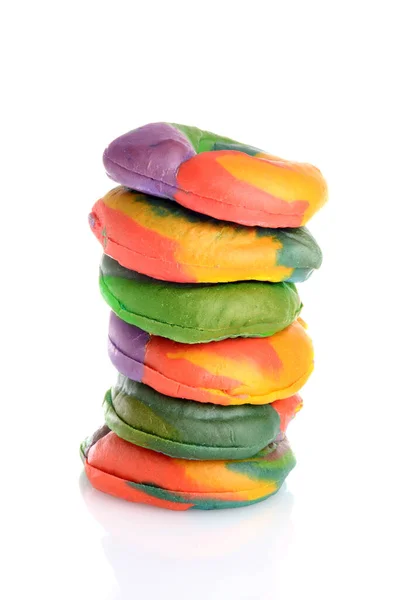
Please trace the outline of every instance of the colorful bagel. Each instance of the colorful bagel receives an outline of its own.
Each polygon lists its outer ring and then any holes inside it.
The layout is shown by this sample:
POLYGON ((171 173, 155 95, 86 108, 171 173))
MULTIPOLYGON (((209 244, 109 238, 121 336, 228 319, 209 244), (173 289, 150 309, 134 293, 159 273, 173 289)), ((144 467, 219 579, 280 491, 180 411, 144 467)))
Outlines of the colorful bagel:
POLYGON ((284 416, 281 424, 281 418, 273 403, 260 406, 245 405, 224 407, 213 404, 207 404, 174 398, 161 394, 149 387, 120 375, 116 386, 107 392, 103 403, 106 423, 111 430, 127 441, 174 457, 201 460, 233 459, 248 458, 253 456, 277 438, 281 432, 281 425, 287 424, 287 416, 293 417, 303 404, 298 395, 281 401, 280 405, 284 416))
POLYGON ((306 229, 278 229, 252 228, 213 219, 186 209, 175 203, 120 187, 112 190, 94 205, 88 220, 94 233, 103 246, 104 252, 119 262, 123 266, 160 280, 189 283, 210 282, 224 282, 244 280, 281 281, 304 281, 321 263, 322 257, 320 249, 314 239, 306 229))
POLYGON ((103 159, 104 165, 110 178, 125 186, 142 192, 175 200, 183 206, 218 219, 231 221, 245 225, 256 225, 264 227, 298 227, 305 224, 327 200, 327 186, 319 170, 311 165, 287 161, 264 152, 258 149, 212 133, 188 126, 166 123, 152 123, 129 132, 115 139, 104 152, 103 159))
POLYGON ((100 269, 100 290, 105 300, 116 314, 126 322, 133 324, 150 333, 185 343, 200 343, 232 337, 270 336, 286 327, 298 317, 302 306, 294 283, 242 282, 215 284, 182 284, 159 281, 120 266, 116 261, 104 254, 100 269))
POLYGON ((81 455, 85 465, 86 474, 93 486, 99 490, 130 501, 150 504, 174 510, 185 510, 191 508, 208 509, 240 507, 258 502, 277 492, 283 483, 286 477, 295 465, 295 458, 285 438, 280 443, 272 443, 252 458, 228 461, 219 460, 211 461, 197 461, 174 458, 132 444, 120 438, 105 425, 81 445, 81 455))
POLYGON ((265 404, 290 396, 300 390, 313 370, 313 349, 311 340, 300 322, 296 321, 283 330, 268 338, 238 338, 199 344, 182 344, 162 337, 150 335, 146 332, 119 319, 115 314, 111 313, 109 331, 109 357, 118 371, 132 380, 144 383, 165 395, 203 402, 226 405, 255 404, 265 404))

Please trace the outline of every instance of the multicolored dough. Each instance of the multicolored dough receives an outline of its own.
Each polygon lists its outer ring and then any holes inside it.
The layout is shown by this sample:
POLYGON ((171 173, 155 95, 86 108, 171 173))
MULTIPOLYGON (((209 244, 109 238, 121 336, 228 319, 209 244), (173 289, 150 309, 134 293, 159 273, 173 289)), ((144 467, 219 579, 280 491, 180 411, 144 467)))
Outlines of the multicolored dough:
POLYGON ((115 314, 111 312, 109 330, 109 357, 118 371, 132 380, 144 383, 165 395, 221 405, 266 404, 295 394, 304 384, 313 370, 313 344, 300 321, 296 321, 280 332, 265 338, 238 338, 199 344, 182 344, 162 337, 150 335, 146 332, 119 319, 115 314))
POLYGON ((119 187, 112 190, 94 205, 89 220, 92 230, 103 246, 104 252, 116 260, 123 266, 160 280, 189 283, 255 280, 276 282, 283 281, 302 282, 321 265, 322 254, 315 240, 305 228, 289 229, 269 229, 258 227, 248 227, 221 221, 196 213, 170 201, 150 196, 123 187, 119 187))
POLYGON ((199 460, 238 459, 252 457, 284 433, 288 423, 302 406, 302 402, 299 396, 293 396, 281 401, 275 410, 274 403, 258 406, 247 405, 225 407, 174 398, 161 394, 149 387, 120 375, 116 386, 107 392, 103 403, 106 423, 111 430, 127 441, 174 457, 199 460), (279 410, 283 413, 282 420, 279 410))
POLYGON ((115 139, 104 152, 103 159, 104 165, 110 178, 127 187, 146 193, 175 200, 182 205, 195 211, 220 219, 251 226, 256 225, 264 227, 298 227, 305 224, 327 200, 327 186, 319 170, 312 165, 287 161, 228 138, 192 127, 167 123, 152 123, 131 131, 115 139))
POLYGON ((159 281, 120 266, 118 262, 103 254, 100 270, 100 290, 105 300, 116 314, 126 322, 133 324, 150 333, 185 343, 201 343, 233 337, 260 337, 269 336, 285 328, 299 316, 302 305, 293 283, 243 282, 212 284, 182 284, 159 281))
POLYGON ((105 425, 81 445, 81 454, 87 476, 94 487, 101 491, 130 501, 149 504, 174 510, 231 508, 244 506, 258 502, 277 492, 295 465, 295 459, 286 439, 278 443, 272 443, 253 457, 248 459, 225 461, 221 460, 203 461, 173 458, 130 443, 120 438, 105 425))

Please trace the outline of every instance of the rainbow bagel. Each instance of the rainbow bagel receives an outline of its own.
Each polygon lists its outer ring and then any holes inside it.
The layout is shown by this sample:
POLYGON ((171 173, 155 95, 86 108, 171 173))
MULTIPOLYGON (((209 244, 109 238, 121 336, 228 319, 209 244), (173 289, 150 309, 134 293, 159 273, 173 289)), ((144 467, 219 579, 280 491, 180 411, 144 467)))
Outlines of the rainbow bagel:
POLYGON ((223 407, 213 404, 207 404, 174 398, 161 394, 149 387, 120 375, 116 386, 106 393, 103 404, 106 424, 116 434, 127 441, 174 457, 199 460, 236 459, 252 457, 273 441, 285 431, 285 427, 302 405, 300 396, 293 396, 281 401, 276 410, 273 403, 259 406, 248 405, 223 407), (284 414, 282 420, 279 410, 284 414))
POLYGON ((242 282, 215 284, 182 284, 159 281, 120 266, 118 262, 103 254, 100 270, 99 284, 102 295, 113 311, 122 319, 141 328, 150 333, 185 343, 200 343, 232 337, 269 336, 283 329, 296 319, 303 307, 293 283, 242 282))
POLYGON ((319 170, 311 165, 287 161, 228 138, 192 127, 167 123, 152 123, 131 131, 115 139, 104 152, 103 160, 106 171, 110 178, 125 186, 146 193, 175 200, 183 206, 218 219, 236 222, 244 225, 268 227, 298 227, 305 224, 327 200, 327 186, 319 170))
POLYGON ((211 461, 196 461, 174 458, 132 444, 120 438, 105 425, 81 445, 81 454, 87 476, 93 486, 99 490, 130 501, 149 504, 174 510, 185 510, 191 508, 208 509, 240 507, 258 502, 277 492, 295 465, 295 459, 286 439, 278 443, 272 443, 252 458, 228 461, 219 460, 211 461))
POLYGON ((313 370, 313 349, 311 340, 300 322, 296 321, 280 332, 265 338, 238 338, 199 344, 182 344, 162 337, 150 335, 146 332, 119 319, 115 314, 111 312, 109 330, 109 357, 118 371, 132 380, 142 382, 165 395, 203 402, 226 405, 255 404, 265 404, 290 396, 300 390, 313 370))
POLYGON ((103 246, 104 252, 119 262, 123 266, 160 280, 188 283, 257 280, 276 282, 283 281, 302 282, 321 265, 322 255, 317 243, 306 229, 278 229, 252 228, 221 221, 190 211, 175 203, 136 192, 123 187, 119 187, 112 190, 94 205, 88 220, 94 233, 103 246))

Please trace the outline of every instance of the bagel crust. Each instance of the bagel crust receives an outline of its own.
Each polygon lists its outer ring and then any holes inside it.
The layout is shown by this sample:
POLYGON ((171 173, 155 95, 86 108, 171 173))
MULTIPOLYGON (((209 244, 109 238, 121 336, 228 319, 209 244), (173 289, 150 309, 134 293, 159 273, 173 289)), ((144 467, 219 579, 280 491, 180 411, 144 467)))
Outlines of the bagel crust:
POLYGON ((283 330, 269 337, 261 338, 238 338, 200 344, 183 344, 161 337, 152 335, 119 319, 115 314, 111 312, 108 345, 110 359, 118 371, 130 379, 143 383, 168 396, 221 405, 266 404, 292 395, 298 392, 313 371, 313 349, 311 340, 300 322, 296 321, 283 330))
POLYGON ((252 457, 272 442, 282 439, 289 421, 288 414, 292 419, 301 406, 300 398, 295 396, 282 400, 275 409, 274 403, 257 406, 247 405, 225 407, 212 404, 201 403, 170 397, 159 393, 147 386, 130 380, 120 375, 116 385, 106 393, 103 404, 106 424, 120 437, 127 441, 173 457, 201 460, 238 459, 252 457))
POLYGON ((104 298, 111 308, 121 319, 150 333, 180 342, 194 344, 234 337, 264 337, 272 335, 290 325, 299 315, 302 305, 294 284, 285 282, 279 283, 257 282, 258 281, 206 284, 184 284, 159 281, 123 267, 110 257, 103 255, 100 270, 100 289, 104 298))
POLYGON ((105 425, 81 445, 81 455, 88 479, 96 489, 129 501, 149 504, 173 510, 233 508, 249 505, 265 499, 278 491, 289 473, 295 465, 295 458, 286 439, 269 445, 251 458, 236 460, 192 460, 173 458, 128 442, 120 438, 105 425))
POLYGON ((230 221, 244 225, 274 228, 299 227, 306 224, 327 200, 327 185, 319 170, 310 164, 287 161, 258 149, 194 127, 168 123, 152 123, 131 131, 115 139, 106 149, 103 156, 104 166, 110 178, 123 185, 141 192, 174 200, 188 208, 221 220, 230 221))
POLYGON ((105 253, 111 256, 123 266, 160 280, 188 283, 208 283, 253 280, 276 282, 282 281, 299 282, 308 278, 314 269, 319 268, 322 258, 321 250, 306 228, 276 229, 257 227, 247 227, 225 221, 218 221, 210 217, 196 213, 170 201, 117 186, 95 204, 89 217, 89 222, 93 232, 102 245, 105 253))

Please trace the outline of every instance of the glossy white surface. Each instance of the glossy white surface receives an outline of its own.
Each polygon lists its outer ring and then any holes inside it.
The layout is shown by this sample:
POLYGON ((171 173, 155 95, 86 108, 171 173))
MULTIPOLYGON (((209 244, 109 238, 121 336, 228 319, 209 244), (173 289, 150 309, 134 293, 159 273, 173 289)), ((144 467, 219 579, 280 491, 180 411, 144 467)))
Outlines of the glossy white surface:
POLYGON ((306 600, 399 599, 399 510, 399 322, 399 172, 398 21, 395 2, 222 2, 148 2, 38 2, 8 2, 0 39, 3 60, 0 160, 2 173, 1 202, 1 388, 2 392, 1 471, 1 562, 0 595, 7 600, 137 600, 306 600), (324 266, 299 288, 316 354, 316 369, 303 393, 304 407, 288 432, 298 463, 282 492, 263 504, 228 511, 176 513, 125 503, 93 491, 84 478, 78 454, 79 443, 102 422, 101 399, 116 376, 106 354, 108 310, 97 289, 97 268, 102 250, 86 225, 91 205, 113 186, 102 170, 101 154, 108 141, 127 130, 157 119, 192 124, 262 148, 277 155, 315 163, 327 177, 331 201, 309 224, 324 253, 324 266))

